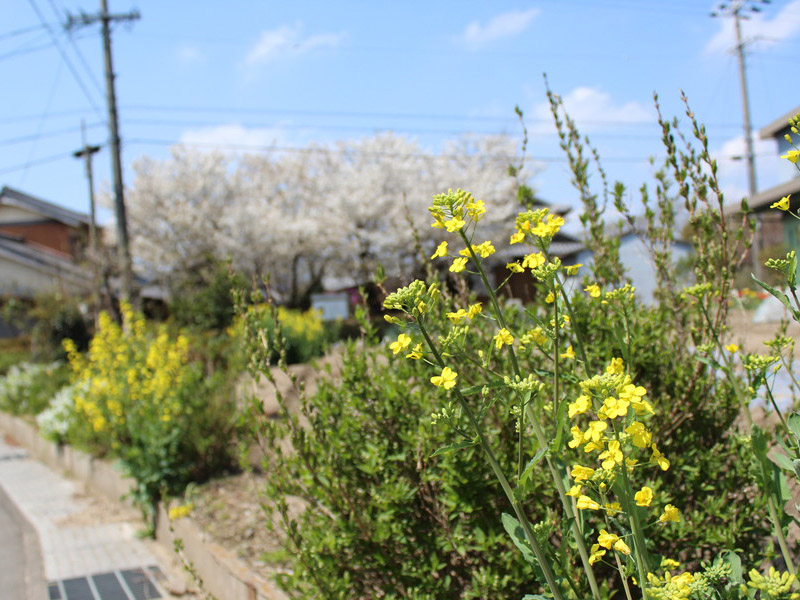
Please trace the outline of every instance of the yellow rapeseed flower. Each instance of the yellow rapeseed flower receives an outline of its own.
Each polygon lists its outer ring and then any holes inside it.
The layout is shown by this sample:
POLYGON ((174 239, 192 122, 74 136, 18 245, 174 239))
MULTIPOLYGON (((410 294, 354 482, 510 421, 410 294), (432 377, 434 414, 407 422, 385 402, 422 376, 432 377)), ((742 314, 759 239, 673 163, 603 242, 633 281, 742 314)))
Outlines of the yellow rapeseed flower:
POLYGON ((601 288, 596 284, 591 284, 584 289, 591 297, 596 298, 601 296, 602 292, 601 288))
POLYGON ((576 356, 572 345, 569 345, 566 351, 560 354, 560 358, 562 358, 570 360, 574 360, 576 356))
POLYGON ((593 500, 589 497, 585 495, 581 495, 578 499, 576 505, 579 510, 599 510, 601 507, 599 503, 593 500))
POLYGON ((555 296, 554 294, 551 290, 547 295, 545 299, 545 302, 549 304, 549 303, 553 303, 555 300, 555 296))
POLYGON ((431 261, 432 260, 438 257, 446 257, 448 250, 448 241, 442 241, 438 246, 435 251, 431 257, 431 261))
POLYGON ((502 328, 494 337, 495 346, 498 350, 502 348, 503 345, 512 345, 514 341, 514 337, 506 328, 502 328))
POLYGON ((446 313, 447 318, 454 324, 459 325, 466 317, 467 319, 468 313, 463 309, 459 309, 455 312, 450 312, 446 313))
POLYGON ((569 404, 568 409, 568 417, 571 418, 577 415, 583 414, 589 410, 592 406, 591 397, 584 395, 580 395, 575 401, 569 404))
POLYGON ((482 312, 482 302, 478 302, 469 306, 467 310, 468 318, 472 319, 478 314, 482 312))
POLYGON ((411 342, 411 337, 404 333, 400 333, 396 341, 390 344, 390 348, 395 355, 407 349, 411 342))
POLYGON ((523 259, 522 264, 523 268, 529 268, 533 269, 538 267, 542 265, 546 262, 546 258, 544 256, 541 252, 537 252, 526 255, 523 259))
POLYGON ((599 546, 607 549, 611 549, 612 545, 619 539, 618 535, 607 532, 605 529, 601 529, 598 538, 598 542, 599 546))
POLYGON ((657 448, 656 444, 654 442, 651 446, 652 454, 650 460, 651 463, 656 465, 660 467, 663 471, 667 471, 670 466, 670 461, 664 457, 664 456, 657 448))
POLYGON ((524 268, 522 266, 519 262, 514 262, 510 263, 507 263, 505 267, 513 273, 520 273, 524 272, 524 268))
POLYGON ((188 503, 175 506, 170 508, 168 516, 170 520, 175 520, 183 518, 190 514, 194 507, 193 503, 188 503))
POLYGON ((430 380, 433 385, 438 387, 442 387, 447 390, 451 389, 456 385, 457 373, 448 367, 444 367, 440 375, 432 377, 430 380))
POLYGON ((464 270, 468 261, 468 259, 464 257, 460 257, 454 259, 452 264, 449 269, 452 272, 458 273, 464 270))
POLYGON ((770 208, 776 208, 785 211, 789 210, 790 206, 790 194, 781 198, 780 200, 770 205, 770 208))
POLYGON ((473 200, 465 205, 468 215, 471 219, 477 223, 481 220, 486 211, 485 205, 483 200, 473 200))
POLYGON ((608 443, 607 448, 604 452, 600 454, 598 458, 602 461, 601 464, 604 470, 611 470, 615 465, 623 463, 623 455, 620 449, 620 443, 614 439, 608 443))
POLYGON ((511 235, 510 240, 510 244, 514 244, 523 242, 525 238, 525 236, 524 232, 518 231, 511 235))
POLYGON ((460 218, 455 217, 444 222, 445 229, 449 232, 455 232, 461 230, 467 224, 464 220, 460 218))
POLYGON ((578 264, 563 267, 566 273, 566 274, 571 276, 576 275, 579 270, 583 265, 583 264, 578 263, 578 264))
POLYGON ((639 491, 635 493, 634 497, 635 503, 639 506, 645 507, 650 506, 653 498, 653 490, 647 486, 643 486, 639 491))
POLYGON ((786 155, 781 155, 781 158, 786 159, 795 164, 797 164, 800 159, 800 151, 796 150, 789 150, 786 155))
POLYGON ((601 557, 605 555, 607 551, 604 549, 600 549, 600 544, 594 544, 591 548, 591 553, 589 559, 590 566, 599 561, 601 557))
POLYGON ((474 251, 482 258, 486 258, 491 255, 495 253, 495 249, 491 242, 492 241, 485 241, 473 247, 474 251))
POLYGON ((576 464, 572 466, 571 475, 575 482, 578 483, 587 480, 593 476, 595 472, 595 469, 576 464))
POLYGON ((631 555, 631 548, 621 539, 619 539, 614 542, 613 547, 616 551, 621 553, 625 555, 631 555))
POLYGON ((729 344, 725 346, 725 349, 729 352, 733 354, 739 351, 739 346, 736 344, 729 344))
POLYGON ((406 358, 417 360, 421 359, 423 356, 423 348, 421 343, 417 343, 414 347, 409 354, 406 355, 406 358))
POLYGON ((663 514, 659 518, 659 522, 666 523, 671 521, 676 522, 680 522, 680 513, 678 509, 674 506, 670 504, 666 504, 663 514))

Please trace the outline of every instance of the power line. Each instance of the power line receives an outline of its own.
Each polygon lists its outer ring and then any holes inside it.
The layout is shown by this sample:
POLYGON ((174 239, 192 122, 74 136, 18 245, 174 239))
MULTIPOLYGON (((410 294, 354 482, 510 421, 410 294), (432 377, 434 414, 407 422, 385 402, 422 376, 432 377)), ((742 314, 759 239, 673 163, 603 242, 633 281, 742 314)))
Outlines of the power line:
MULTIPOLYGON (((6 146, 35 140, 41 138, 55 137, 61 135, 69 133, 73 133, 80 130, 81 127, 76 126, 57 130, 49 131, 49 132, 33 134, 0 140, 0 146, 6 146)), ((103 123, 98 122, 87 125, 91 128, 106 125, 103 123)))
POLYGON ((71 152, 64 152, 52 155, 51 155, 27 162, 22 164, 18 164, 13 166, 0 169, 0 174, 4 174, 12 172, 26 169, 30 167, 53 162, 66 158, 72 158, 71 152))
POLYGON ((43 28, 42 24, 27 27, 0 34, 0 41, 9 38, 39 30, 43 28))
POLYGON ((55 33, 46 21, 35 0, 27 0, 37 15, 41 23, 49 33, 61 57, 68 67, 73 76, 92 107, 98 114, 101 114, 100 110, 94 101, 88 89, 77 71, 67 55, 59 43, 55 33))
MULTIPOLYGON (((369 118, 450 121, 471 121, 516 124, 518 119, 509 111, 509 117, 478 115, 419 113, 404 113, 365 111, 338 111, 307 109, 261 108, 245 107, 195 106, 142 105, 125 105, 121 108, 127 111, 164 112, 181 112, 240 114, 310 117, 353 118, 369 118)), ((580 125, 614 126, 657 126, 656 119, 638 119, 632 120, 610 119, 579 119, 580 125)), ((741 125, 734 123, 705 123, 707 127, 724 128, 737 128, 741 125)), ((531 118, 525 117, 526 124, 552 123, 550 118, 531 118)))

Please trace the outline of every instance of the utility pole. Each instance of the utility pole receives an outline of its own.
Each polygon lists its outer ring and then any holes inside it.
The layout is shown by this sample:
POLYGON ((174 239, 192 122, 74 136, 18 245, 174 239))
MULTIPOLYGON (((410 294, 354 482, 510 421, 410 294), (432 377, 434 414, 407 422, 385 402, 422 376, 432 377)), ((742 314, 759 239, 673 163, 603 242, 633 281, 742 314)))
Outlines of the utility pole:
POLYGON ((100 151, 101 147, 94 145, 86 144, 85 123, 81 122, 82 139, 83 145, 81 149, 72 153, 75 158, 83 158, 85 162, 85 169, 88 182, 90 207, 89 244, 91 254, 90 259, 92 267, 93 277, 92 291, 93 301, 94 315, 96 319, 100 304, 100 295, 97 259, 99 258, 96 225, 96 217, 92 162, 92 155, 100 151))
MULTIPOLYGON (((736 38, 736 45, 735 49, 738 59, 740 90, 742 98, 744 135, 747 166, 748 184, 748 200, 752 201, 757 192, 755 161, 750 116, 745 57, 744 49, 747 42, 742 40, 741 21, 750 19, 748 12, 757 13, 761 11, 759 4, 769 4, 771 0, 732 0, 718 4, 717 10, 711 13, 711 17, 728 16, 734 19, 736 38)), ((754 236, 750 253, 752 266, 755 276, 762 278, 762 269, 758 254, 762 243, 760 221, 756 216, 754 236)))
POLYGON ((112 14, 108 12, 107 0, 100 0, 100 12, 93 15, 82 13, 77 17, 69 15, 65 27, 69 31, 80 26, 86 26, 99 22, 102 26, 106 87, 110 136, 114 198, 118 244, 118 259, 121 276, 121 296, 123 300, 133 301, 133 283, 132 266, 124 196, 119 129, 112 57, 110 24, 114 22, 134 21, 140 18, 138 10, 123 14, 112 14))

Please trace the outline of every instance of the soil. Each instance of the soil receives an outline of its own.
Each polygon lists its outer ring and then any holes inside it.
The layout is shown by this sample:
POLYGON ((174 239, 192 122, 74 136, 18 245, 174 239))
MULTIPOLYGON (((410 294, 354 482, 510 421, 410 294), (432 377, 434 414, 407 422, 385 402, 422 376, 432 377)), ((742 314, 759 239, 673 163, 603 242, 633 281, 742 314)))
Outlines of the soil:
MULTIPOLYGON (((214 481, 200 487, 194 500, 195 507, 191 516, 211 537, 214 541, 233 552, 255 572, 266 578, 282 568, 280 543, 265 525, 266 516, 261 504, 268 500, 261 496, 266 475, 257 473, 235 475, 214 481)), ((767 353, 769 349, 762 344, 773 337, 778 328, 779 323, 752 323, 752 313, 732 307, 729 316, 729 330, 726 342, 738 343, 744 352, 767 353)), ((291 371, 308 391, 312 391, 319 376, 335 376, 341 363, 340 357, 325 358, 316 369, 307 365, 291 367, 291 371), (326 366, 332 367, 330 373, 326 373, 326 366)), ((275 392, 268 382, 255 383, 246 381, 247 389, 263 398, 268 413, 278 413, 278 408, 275 392)), ((297 406, 298 393, 287 376, 276 372, 277 386, 291 408, 297 406)), ((787 334, 800 340, 800 325, 792 323, 787 334)))

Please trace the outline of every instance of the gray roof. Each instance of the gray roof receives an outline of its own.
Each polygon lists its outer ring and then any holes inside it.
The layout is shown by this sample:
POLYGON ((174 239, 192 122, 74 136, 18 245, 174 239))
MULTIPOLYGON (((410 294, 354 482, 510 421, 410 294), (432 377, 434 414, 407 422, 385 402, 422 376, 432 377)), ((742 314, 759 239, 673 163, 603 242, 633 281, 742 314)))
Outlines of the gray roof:
MULTIPOLYGON (((795 177, 790 180, 756 194, 748 203, 751 211, 758 212, 769 209, 771 204, 790 194, 800 194, 800 177, 795 177)), ((731 203, 726 207, 725 214, 728 215, 739 213, 742 206, 738 203, 731 203)))
POLYGON ((42 272, 48 273, 56 277, 63 277, 73 280, 88 279, 90 276, 88 272, 70 260, 42 246, 21 241, 15 236, 0 234, 0 258, 5 258, 42 272))
POLYGON ((29 210, 35 212, 52 219, 73 227, 87 226, 91 223, 89 216, 46 201, 24 193, 4 185, 0 193, 0 205, 6 205, 29 210))
POLYGON ((789 128, 789 119, 800 113, 800 105, 759 130, 759 138, 764 139, 775 137, 782 131, 789 128))

